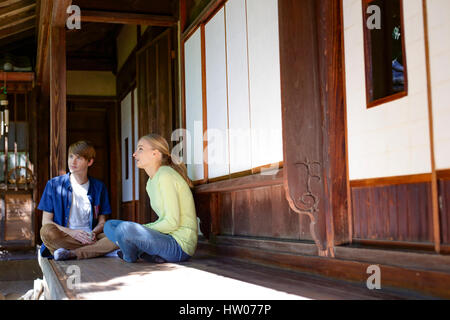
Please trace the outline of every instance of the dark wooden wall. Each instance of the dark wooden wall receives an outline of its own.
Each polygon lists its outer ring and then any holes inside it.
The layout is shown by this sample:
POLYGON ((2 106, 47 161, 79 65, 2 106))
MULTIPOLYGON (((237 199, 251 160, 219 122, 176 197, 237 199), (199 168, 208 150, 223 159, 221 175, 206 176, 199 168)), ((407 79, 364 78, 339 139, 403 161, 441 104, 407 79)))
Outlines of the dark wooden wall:
POLYGON ((373 187, 356 187, 352 188, 352 204, 354 235, 354 239, 384 240, 395 241, 416 242, 433 243, 433 224, 431 202, 431 183, 414 183, 412 184, 407 184, 373 187))
MULTIPOLYGON (((138 27, 138 44, 129 57, 122 68, 118 71, 117 80, 117 93, 119 102, 134 88, 138 88, 138 138, 149 133, 158 133, 165 137, 171 145, 170 138, 173 130, 179 127, 178 78, 177 55, 177 33, 175 28, 149 27, 141 37, 138 27)), ((146 223, 156 220, 156 214, 152 211, 145 187, 148 177, 144 171, 139 170, 139 189, 135 191, 139 196, 139 200, 120 204, 120 219, 146 223)))
POLYGON ((440 212, 441 234, 441 239, 442 243, 446 245, 450 245, 450 169, 441 174, 439 181, 439 196, 440 212))
POLYGON ((67 101, 67 125, 67 145, 68 147, 73 143, 80 140, 88 140, 92 142, 96 150, 96 157, 93 165, 89 170, 89 175, 104 182, 108 190, 112 212, 112 217, 117 218, 119 215, 119 206, 118 208, 120 181, 121 177, 120 172, 116 169, 119 165, 120 153, 118 145, 118 113, 118 105, 115 97, 68 96, 67 101))
POLYGON ((283 182, 283 168, 277 175, 265 177, 260 175, 255 175, 217 182, 206 185, 196 186, 194 194, 197 214, 200 219, 201 232, 207 237, 211 235, 224 235, 282 239, 289 240, 312 240, 309 229, 310 219, 305 215, 299 215, 290 208, 286 198, 283 182))

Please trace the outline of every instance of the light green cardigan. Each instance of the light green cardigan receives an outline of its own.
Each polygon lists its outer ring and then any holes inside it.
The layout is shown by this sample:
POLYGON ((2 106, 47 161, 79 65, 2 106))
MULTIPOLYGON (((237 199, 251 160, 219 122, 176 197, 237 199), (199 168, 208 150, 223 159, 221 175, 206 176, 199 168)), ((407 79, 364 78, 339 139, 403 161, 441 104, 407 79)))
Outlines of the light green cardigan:
POLYGON ((148 180, 146 189, 150 199, 151 206, 158 216, 158 220, 152 223, 144 224, 145 227, 170 235, 175 239, 185 253, 191 256, 195 253, 198 236, 198 228, 197 219, 194 201, 192 193, 188 185, 181 175, 172 168, 168 166, 161 166, 153 177, 154 178, 148 180))

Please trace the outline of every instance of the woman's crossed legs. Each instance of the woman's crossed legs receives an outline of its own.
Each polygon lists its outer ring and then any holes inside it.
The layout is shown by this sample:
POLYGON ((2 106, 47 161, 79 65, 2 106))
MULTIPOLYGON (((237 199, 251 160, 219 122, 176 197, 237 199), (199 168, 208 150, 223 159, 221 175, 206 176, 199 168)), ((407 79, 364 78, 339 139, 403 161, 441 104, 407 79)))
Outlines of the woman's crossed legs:
POLYGON ((109 239, 120 247, 123 255, 123 259, 127 262, 134 262, 144 253, 161 258, 168 262, 179 262, 184 261, 190 258, 181 248, 174 238, 170 235, 164 234, 154 230, 145 227, 140 224, 132 222, 119 220, 110 220, 105 223, 104 232, 109 239))

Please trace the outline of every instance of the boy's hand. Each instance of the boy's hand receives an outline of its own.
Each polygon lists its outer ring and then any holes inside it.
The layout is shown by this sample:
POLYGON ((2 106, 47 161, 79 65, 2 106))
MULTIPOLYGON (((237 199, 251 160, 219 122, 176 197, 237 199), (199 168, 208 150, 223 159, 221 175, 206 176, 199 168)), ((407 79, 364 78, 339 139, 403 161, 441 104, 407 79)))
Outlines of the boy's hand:
POLYGON ((82 230, 71 230, 69 234, 71 237, 83 244, 92 244, 96 241, 94 239, 94 242, 90 234, 82 230))

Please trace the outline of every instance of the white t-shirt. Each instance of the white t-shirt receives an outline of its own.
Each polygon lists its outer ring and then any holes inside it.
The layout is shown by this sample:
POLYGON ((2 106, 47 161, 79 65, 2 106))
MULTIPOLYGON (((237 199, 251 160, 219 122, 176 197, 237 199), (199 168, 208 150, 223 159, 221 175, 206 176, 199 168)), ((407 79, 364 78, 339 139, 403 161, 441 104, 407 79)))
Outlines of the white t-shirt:
POLYGON ((83 230, 87 232, 91 232, 90 223, 90 217, 92 209, 91 203, 88 198, 89 182, 81 185, 76 181, 75 177, 71 173, 70 180, 72 188, 72 204, 71 206, 68 224, 68 228, 72 229, 76 229, 83 230))

